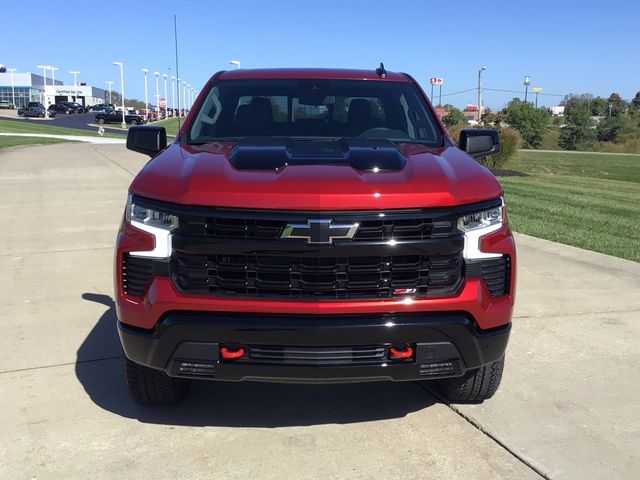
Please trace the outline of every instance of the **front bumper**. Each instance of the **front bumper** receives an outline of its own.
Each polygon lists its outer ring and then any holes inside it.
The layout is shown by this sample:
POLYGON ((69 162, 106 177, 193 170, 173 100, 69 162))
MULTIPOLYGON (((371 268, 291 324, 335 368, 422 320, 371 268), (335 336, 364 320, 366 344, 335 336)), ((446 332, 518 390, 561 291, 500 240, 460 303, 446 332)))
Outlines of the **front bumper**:
POLYGON ((401 381, 460 376, 466 371, 497 360, 504 354, 510 333, 511 323, 488 330, 480 330, 470 316, 464 313, 421 313, 358 315, 310 315, 184 312, 166 314, 151 331, 118 323, 119 334, 126 356, 134 362, 156 369, 164 370, 169 376, 234 381, 249 380, 322 383, 385 380, 401 381), (347 347, 375 346, 384 352, 381 357, 367 361, 355 361, 350 357, 326 362, 321 355, 301 360, 283 358, 260 359, 253 355, 253 350, 287 347, 306 347, 307 352, 325 352, 347 347), (248 353, 239 359, 226 360, 219 357, 220 344, 243 345, 248 353), (392 360, 388 355, 388 347, 400 343, 410 344, 415 352, 411 358, 392 360))

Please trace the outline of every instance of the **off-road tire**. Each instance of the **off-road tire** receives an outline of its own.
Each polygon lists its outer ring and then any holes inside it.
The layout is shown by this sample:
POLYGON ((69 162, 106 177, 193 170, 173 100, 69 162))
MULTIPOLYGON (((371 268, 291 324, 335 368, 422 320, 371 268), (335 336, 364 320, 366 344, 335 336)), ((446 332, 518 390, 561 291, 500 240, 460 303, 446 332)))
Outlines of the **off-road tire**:
POLYGON ((447 400, 453 403, 481 403, 494 395, 500 384, 504 367, 504 356, 497 360, 478 369, 467 371, 463 376, 438 380, 437 384, 447 400))
POLYGON ((174 405, 181 402, 189 392, 191 384, 191 380, 171 377, 162 371, 153 369, 136 363, 130 360, 123 353, 124 369, 124 378, 130 395, 136 403, 147 406, 161 406, 174 405))

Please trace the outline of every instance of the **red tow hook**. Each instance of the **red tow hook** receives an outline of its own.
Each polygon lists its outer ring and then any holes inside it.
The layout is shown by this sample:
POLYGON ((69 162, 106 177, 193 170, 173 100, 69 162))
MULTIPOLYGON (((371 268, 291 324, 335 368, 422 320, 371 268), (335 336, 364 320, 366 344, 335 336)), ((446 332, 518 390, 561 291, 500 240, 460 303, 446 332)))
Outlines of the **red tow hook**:
POLYGON ((409 358, 413 356, 413 348, 407 345, 400 348, 393 347, 393 346, 389 348, 389 354, 392 359, 402 359, 409 358))
POLYGON ((223 345, 220 349, 221 358, 226 359, 237 359, 241 357, 245 354, 245 348, 240 346, 232 348, 223 345))

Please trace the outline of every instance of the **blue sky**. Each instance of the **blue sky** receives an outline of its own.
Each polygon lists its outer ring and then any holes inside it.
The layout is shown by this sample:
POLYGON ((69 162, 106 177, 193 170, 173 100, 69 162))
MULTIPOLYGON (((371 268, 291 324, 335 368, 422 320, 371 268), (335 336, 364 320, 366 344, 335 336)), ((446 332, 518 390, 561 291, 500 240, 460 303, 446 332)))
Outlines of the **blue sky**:
MULTIPOLYGON (((476 102, 476 92, 445 95, 476 87, 478 67, 485 65, 483 87, 523 91, 522 80, 525 74, 531 75, 532 85, 542 87, 542 93, 559 94, 588 92, 606 97, 614 90, 629 100, 640 88, 640 63, 638 59, 640 3, 635 0, 583 1, 565 0, 527 2, 515 0, 435 1, 288 0, 134 1, 108 0, 104 2, 35 0, 28 3, 10 2, 3 6, 0 62, 23 71, 38 72, 37 65, 45 63, 59 67, 55 79, 73 80, 68 70, 81 70, 79 80, 104 88, 106 80, 112 80, 119 91, 119 72, 111 65, 114 60, 124 61, 126 97, 144 98, 143 67, 162 72, 175 71, 173 44, 173 13, 178 15, 181 77, 199 89, 215 71, 232 68, 228 60, 240 59, 243 68, 272 67, 315 67, 375 68, 381 60, 389 70, 410 72, 429 93, 429 77, 444 77, 443 100, 458 106, 476 102), (26 23, 44 28, 25 28, 26 23)), ((516 93, 484 91, 484 103, 491 108, 502 108, 516 93)), ((539 104, 556 105, 561 97, 540 95, 539 104)), ((156 83, 150 82, 150 99, 156 83)))

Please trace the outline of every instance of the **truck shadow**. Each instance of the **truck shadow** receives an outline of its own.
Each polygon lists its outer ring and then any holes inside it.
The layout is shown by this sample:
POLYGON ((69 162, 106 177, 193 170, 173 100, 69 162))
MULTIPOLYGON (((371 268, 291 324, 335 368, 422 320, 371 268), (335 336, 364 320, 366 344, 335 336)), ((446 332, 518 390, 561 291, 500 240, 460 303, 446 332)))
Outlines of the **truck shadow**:
POLYGON ((192 426, 254 427, 303 426, 325 424, 342 424, 398 418, 433 405, 437 401, 415 382, 382 382, 355 384, 313 385, 195 381, 188 398, 182 404, 172 407, 141 407, 131 400, 124 385, 121 356, 121 349, 117 335, 115 305, 110 296, 85 292, 82 296, 85 301, 97 302, 108 307, 77 351, 75 370, 77 378, 93 402, 98 406, 115 414, 147 423, 192 426))

